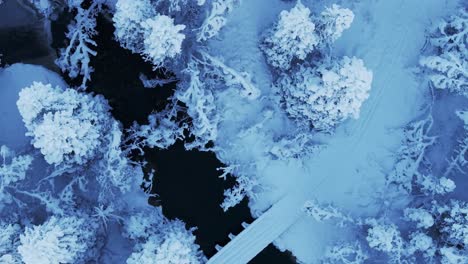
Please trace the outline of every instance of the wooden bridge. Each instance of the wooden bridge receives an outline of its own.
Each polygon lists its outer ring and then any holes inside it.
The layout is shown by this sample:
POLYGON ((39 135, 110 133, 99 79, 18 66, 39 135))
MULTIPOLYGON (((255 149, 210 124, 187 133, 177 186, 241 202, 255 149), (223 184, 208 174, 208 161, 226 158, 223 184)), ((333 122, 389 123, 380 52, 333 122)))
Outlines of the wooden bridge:
POLYGON ((301 210, 306 199, 298 195, 289 195, 284 197, 275 204, 252 223, 249 225, 244 225, 244 230, 236 236, 230 235, 231 241, 223 247, 218 247, 218 252, 206 263, 211 264, 246 264, 302 217, 305 215, 301 210))

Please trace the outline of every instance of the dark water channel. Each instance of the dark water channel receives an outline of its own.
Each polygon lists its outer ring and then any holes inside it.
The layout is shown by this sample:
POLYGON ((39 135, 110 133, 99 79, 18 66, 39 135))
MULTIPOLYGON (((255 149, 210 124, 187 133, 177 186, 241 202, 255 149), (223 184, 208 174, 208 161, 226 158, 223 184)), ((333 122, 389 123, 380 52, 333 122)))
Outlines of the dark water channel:
MULTIPOLYGON (((241 222, 253 222, 246 200, 224 214, 220 206, 223 199, 223 191, 235 183, 231 180, 224 181, 218 177, 220 173, 215 169, 222 166, 213 153, 185 150, 181 141, 167 150, 148 150, 145 157, 151 167, 155 169, 156 182, 154 191, 159 195, 156 203, 162 207, 165 215, 170 219, 178 218, 186 222, 189 227, 197 227, 196 233, 197 241, 208 258, 216 253, 215 244, 224 245, 229 241, 228 233, 237 234, 242 230, 241 222)), ((149 113, 163 109, 174 89, 174 85, 152 89, 144 89, 138 76, 142 72, 151 78, 155 76, 151 66, 136 55, 120 47, 113 39, 114 28, 107 18, 98 17, 97 56, 92 59, 92 65, 95 69, 89 86, 89 90, 105 95, 113 109, 113 115, 127 127, 135 121, 144 124, 149 113)), ((51 31, 53 41, 49 47, 39 20, 33 20, 15 5, 16 0, 5 0, 10 14, 16 7, 18 14, 15 23, 5 24, 4 20, 12 19, 11 14, 2 16, 2 6, 0 6, 0 53, 4 53, 3 61, 9 63, 22 62, 40 64, 57 71, 52 61, 58 48, 64 47, 66 26, 73 16, 65 13, 52 23, 51 31)), ((250 263, 269 264, 295 263, 290 254, 279 251, 271 244, 250 263)), ((72 80, 61 74, 70 85, 77 85, 80 81, 72 80)))

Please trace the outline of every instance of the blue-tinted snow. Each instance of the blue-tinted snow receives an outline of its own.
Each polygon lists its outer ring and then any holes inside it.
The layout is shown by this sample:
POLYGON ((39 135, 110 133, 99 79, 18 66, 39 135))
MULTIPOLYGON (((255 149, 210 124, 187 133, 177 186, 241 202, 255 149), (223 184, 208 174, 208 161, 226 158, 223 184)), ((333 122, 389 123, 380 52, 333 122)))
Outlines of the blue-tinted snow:
MULTIPOLYGON (((241 98, 231 89, 218 92, 218 106, 222 106, 224 120, 219 127, 221 137, 215 143, 224 150, 218 155, 224 163, 245 165, 256 162, 257 166, 245 166, 241 174, 254 175, 267 190, 258 194, 258 199, 251 199, 250 205, 254 214, 259 214, 287 193, 302 193, 311 198, 315 198, 322 202, 332 202, 351 214, 361 216, 374 213, 381 205, 375 202, 384 192, 384 180, 395 159, 394 153, 398 148, 402 139, 400 128, 421 114, 420 109, 429 100, 427 84, 419 82, 411 69, 416 67, 425 39, 426 30, 431 22, 452 12, 457 1, 413 1, 360 1, 350 7, 355 14, 355 19, 350 29, 345 32, 332 51, 337 56, 355 56, 363 59, 367 67, 373 71, 374 79, 369 99, 364 103, 359 120, 351 120, 341 125, 333 136, 317 135, 328 147, 317 155, 298 160, 285 161, 275 160, 264 154, 275 135, 288 134, 292 126, 279 109, 275 101, 267 99, 274 91, 271 85, 272 78, 259 51, 257 39, 268 26, 273 23, 281 10, 291 8, 293 4, 280 1, 261 0, 245 2, 229 16, 229 21, 222 34, 221 40, 212 41, 210 45, 212 54, 226 58, 225 63, 235 69, 249 72, 264 97, 258 101, 250 102, 241 98), (247 136, 239 137, 239 132, 261 121, 264 109, 276 109, 273 118, 265 123, 261 130, 247 136)), ((316 263, 330 242, 345 238, 346 230, 337 230, 336 226, 321 223, 305 218, 280 237, 275 243, 281 248, 291 250, 298 259, 307 263, 316 263)), ((324 8, 315 1, 302 1, 317 13, 324 8)), ((335 1, 322 1, 326 4, 331 4, 335 1)))

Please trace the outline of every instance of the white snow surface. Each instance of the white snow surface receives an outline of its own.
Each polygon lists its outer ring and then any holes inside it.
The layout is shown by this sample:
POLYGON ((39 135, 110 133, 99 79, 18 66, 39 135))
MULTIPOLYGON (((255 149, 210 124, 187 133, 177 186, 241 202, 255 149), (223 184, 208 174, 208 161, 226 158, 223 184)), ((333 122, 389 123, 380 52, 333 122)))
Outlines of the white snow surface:
MULTIPOLYGON (((266 154, 275 136, 282 135, 294 136, 294 124, 288 120, 275 100, 270 100, 273 93, 272 82, 273 78, 257 43, 259 37, 276 19, 281 10, 290 9, 295 3, 276 0, 245 1, 231 15, 218 40, 210 40, 210 54, 224 58, 224 63, 237 70, 249 72, 262 94, 257 100, 248 101, 240 96, 238 91, 231 88, 216 91, 216 103, 221 110, 222 120, 218 128, 219 136, 215 143, 222 151, 216 153, 223 163, 234 165, 242 165, 239 174, 257 177, 263 189, 249 205, 254 216, 258 216, 285 194, 294 193, 323 202, 332 203, 353 214, 371 215, 377 211, 376 205, 383 205, 375 202, 384 190, 385 174, 390 170, 402 138, 400 128, 417 116, 422 105, 427 99, 427 86, 419 83, 412 72, 412 67, 417 66, 420 50, 425 42, 425 32, 431 22, 450 13, 455 7, 457 1, 426 0, 362 0, 342 7, 351 9, 355 15, 354 22, 335 44, 332 52, 336 57, 353 56, 363 59, 366 67, 373 71, 374 77, 369 99, 362 105, 360 119, 347 121, 338 127, 334 135, 315 134, 315 139, 327 145, 321 152, 299 159, 277 160, 266 154), (266 109, 275 109, 273 117, 265 122, 259 129, 253 129, 248 133, 239 134, 264 119, 262 112, 266 109)), ((319 223, 309 218, 303 218, 274 242, 281 249, 288 249, 303 263, 317 263, 331 242, 345 239, 346 231, 326 223, 319 223)), ((334 1, 302 1, 317 15, 334 1)))

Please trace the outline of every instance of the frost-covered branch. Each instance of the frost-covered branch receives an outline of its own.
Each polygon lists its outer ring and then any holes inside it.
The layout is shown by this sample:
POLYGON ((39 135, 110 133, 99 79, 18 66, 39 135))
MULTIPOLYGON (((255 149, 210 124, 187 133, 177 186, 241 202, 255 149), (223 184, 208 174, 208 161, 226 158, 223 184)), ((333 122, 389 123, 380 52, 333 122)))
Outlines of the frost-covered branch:
POLYGON ((298 159, 307 155, 313 155, 319 153, 325 146, 314 141, 312 135, 308 132, 298 132, 295 136, 291 137, 282 137, 275 141, 269 152, 273 157, 286 160, 289 159, 298 159))
POLYGON ((148 124, 140 125, 135 122, 127 131, 128 135, 122 143, 125 153, 136 150, 142 155, 145 147, 154 148, 166 149, 175 143, 179 139, 184 139, 184 132, 187 127, 188 126, 177 118, 179 112, 181 111, 175 100, 173 100, 163 111, 150 114, 148 117, 148 124))
POLYGON ((354 219, 344 214, 339 209, 334 206, 330 204, 321 204, 316 200, 309 200, 304 203, 302 210, 309 216, 313 218, 317 221, 321 222, 329 220, 333 220, 338 221, 341 226, 346 225, 344 224, 354 223, 354 219))
POLYGON ((93 1, 88 9, 84 9, 78 5, 77 8, 77 14, 74 21, 68 27, 68 31, 65 36, 69 39, 69 44, 65 49, 61 49, 60 56, 56 61, 56 63, 63 72, 68 72, 68 74, 71 78, 75 78, 79 75, 84 76, 80 88, 82 89, 86 89, 86 83, 90 80, 93 69, 90 65, 91 56, 96 56, 97 52, 93 48, 97 46, 96 42, 92 38, 97 34, 96 27, 96 16, 101 9, 101 5, 100 1, 93 1))
POLYGON ((173 77, 165 78, 158 78, 148 79, 148 77, 142 73, 140 73, 139 78, 145 88, 151 88, 162 87, 168 84, 177 82, 178 81, 177 78, 173 77))
POLYGON ((219 178, 223 178, 221 179, 226 180, 227 176, 230 175, 234 175, 235 171, 239 168, 239 165, 235 164, 236 165, 231 165, 224 167, 220 167, 215 170, 224 172, 219 176, 219 178))
POLYGON ((10 194, 6 192, 5 187, 13 187, 14 184, 26 178, 26 172, 30 167, 32 163, 33 159, 31 155, 25 155, 15 156, 12 150, 11 150, 3 144, 0 148, 0 156, 2 160, 0 164, 0 200, 3 203, 8 203, 10 199, 10 194))
POLYGON ((143 172, 139 164, 133 164, 122 149, 122 140, 123 136, 118 122, 114 121, 111 128, 106 136, 106 148, 101 159, 98 163, 99 172, 98 173, 97 180, 101 188, 99 191, 99 201, 108 200, 113 199, 114 189, 116 188, 122 194, 126 193, 138 186, 143 180, 143 172))
MULTIPOLYGON (((198 30, 197 37, 197 41, 201 42, 210 39, 218 34, 222 27, 224 27, 227 21, 226 16, 228 14, 239 4, 241 3, 241 0, 212 0, 211 3, 211 9, 208 15, 201 26, 198 30)), ((200 5, 204 4, 204 0, 198 0, 198 4, 200 5)))
POLYGON ((226 190, 224 192, 225 199, 221 205, 221 208, 226 212, 229 208, 233 207, 238 204, 247 196, 250 198, 255 198, 256 196, 254 189, 258 185, 257 181, 253 178, 245 176, 239 176, 235 178, 237 182, 233 188, 226 190))
POLYGON ((462 53, 467 54, 468 48, 466 44, 468 33, 468 11, 464 8, 459 8, 459 13, 450 17, 449 19, 440 21, 430 34, 430 43, 434 46, 441 48, 445 52, 449 52, 454 51, 462 53))
POLYGON ((61 208, 61 201, 58 199, 54 198, 50 192, 45 192, 39 193, 27 191, 20 190, 16 189, 15 192, 38 200, 44 205, 45 205, 47 210, 55 215, 62 215, 66 212, 61 208))
POLYGON ((240 91, 240 95, 250 100, 256 99, 260 96, 261 92, 251 81, 251 77, 248 73, 244 72, 239 72, 234 69, 223 63, 221 59, 210 55, 204 51, 200 51, 201 59, 197 61, 207 68, 211 69, 210 73, 217 76, 222 79, 227 86, 239 86, 243 89, 240 91))
POLYGON ((188 149, 193 149, 195 148, 206 151, 211 149, 207 145, 208 143, 213 142, 217 139, 218 125, 220 121, 220 117, 215 104, 215 97, 210 87, 204 83, 201 77, 201 73, 196 62, 191 61, 184 73, 188 75, 188 80, 176 91, 174 97, 179 101, 183 103, 187 106, 187 114, 191 117, 192 121, 189 128, 190 134, 195 137, 194 141, 186 143, 185 146, 188 149))
POLYGON ((94 217, 100 220, 104 226, 104 227, 107 231, 107 223, 111 220, 113 220, 119 222, 125 220, 120 216, 115 213, 115 209, 112 205, 108 206, 105 206, 101 204, 99 206, 95 206, 94 208, 95 214, 91 215, 94 217))

